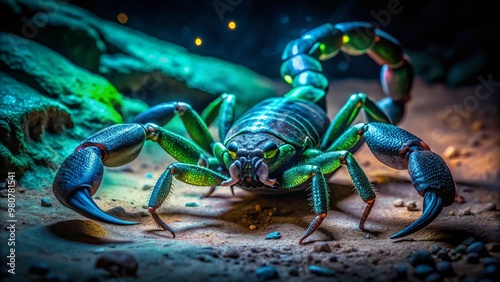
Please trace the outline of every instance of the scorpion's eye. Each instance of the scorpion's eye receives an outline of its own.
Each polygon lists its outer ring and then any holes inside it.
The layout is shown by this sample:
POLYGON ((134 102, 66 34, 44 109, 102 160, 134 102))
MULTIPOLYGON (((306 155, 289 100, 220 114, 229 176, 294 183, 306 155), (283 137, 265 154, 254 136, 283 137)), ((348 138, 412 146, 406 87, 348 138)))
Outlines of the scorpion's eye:
POLYGON ((268 142, 263 148, 264 158, 269 159, 274 157, 278 151, 278 147, 275 143, 271 142, 268 142))
POLYGON ((237 143, 233 142, 229 144, 227 148, 229 154, 232 159, 236 159, 237 157, 238 147, 237 143))

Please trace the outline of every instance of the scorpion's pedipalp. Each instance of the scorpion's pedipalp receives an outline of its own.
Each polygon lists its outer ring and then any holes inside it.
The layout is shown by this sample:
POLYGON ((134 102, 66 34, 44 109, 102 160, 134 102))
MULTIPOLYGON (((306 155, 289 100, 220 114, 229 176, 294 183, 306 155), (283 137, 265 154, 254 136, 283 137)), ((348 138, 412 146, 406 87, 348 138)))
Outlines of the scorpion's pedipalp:
POLYGON ((389 238, 394 239, 406 236, 414 233, 420 230, 425 227, 429 224, 439 215, 443 208, 443 198, 437 194, 433 191, 427 191, 424 195, 423 213, 418 219, 411 224, 393 235, 389 238))

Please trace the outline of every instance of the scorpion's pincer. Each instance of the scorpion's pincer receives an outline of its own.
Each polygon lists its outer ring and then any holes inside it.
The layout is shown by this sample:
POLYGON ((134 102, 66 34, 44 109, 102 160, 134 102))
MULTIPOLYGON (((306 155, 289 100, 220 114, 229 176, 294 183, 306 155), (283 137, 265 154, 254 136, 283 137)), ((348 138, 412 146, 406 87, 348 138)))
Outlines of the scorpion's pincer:
POLYGON ((121 166, 135 159, 140 152, 147 135, 152 134, 142 124, 122 124, 109 127, 96 133, 82 142, 71 155, 67 157, 60 167, 55 177, 53 184, 53 192, 56 197, 62 204, 88 218, 107 223, 122 225, 136 224, 136 222, 128 221, 113 217, 101 210, 91 198, 97 191, 102 181, 104 165, 111 167, 121 166))

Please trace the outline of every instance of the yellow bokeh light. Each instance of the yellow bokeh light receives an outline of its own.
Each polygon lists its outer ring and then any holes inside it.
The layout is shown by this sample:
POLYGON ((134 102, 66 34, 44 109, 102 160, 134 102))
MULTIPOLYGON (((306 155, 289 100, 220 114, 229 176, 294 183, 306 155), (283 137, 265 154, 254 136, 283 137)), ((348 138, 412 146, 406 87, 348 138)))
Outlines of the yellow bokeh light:
POLYGON ((196 46, 201 46, 202 44, 202 39, 199 37, 197 37, 194 42, 196 46))
POLYGON ((119 15, 118 13, 117 19, 119 23, 124 24, 128 22, 128 16, 126 14, 122 13, 120 13, 119 15))
POLYGON ((346 44, 347 43, 350 41, 350 37, 347 35, 343 35, 342 38, 342 43, 346 44))
POLYGON ((228 24, 229 29, 234 30, 236 27, 236 23, 234 21, 230 21, 228 24))

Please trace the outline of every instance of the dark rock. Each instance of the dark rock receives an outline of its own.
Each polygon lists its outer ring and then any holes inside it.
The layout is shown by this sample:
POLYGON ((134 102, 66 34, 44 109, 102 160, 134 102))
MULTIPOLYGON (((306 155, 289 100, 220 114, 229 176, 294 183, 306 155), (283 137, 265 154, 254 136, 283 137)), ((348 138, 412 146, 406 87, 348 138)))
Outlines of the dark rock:
POLYGON ((41 201, 41 206, 46 207, 52 207, 51 199, 46 197, 44 198, 42 198, 41 201))
POLYGON ((424 280, 428 275, 434 271, 433 267, 429 266, 431 265, 423 264, 419 264, 421 265, 416 266, 413 271, 413 276, 414 276, 420 279, 424 280))
POLYGON ((278 272, 276 268, 272 266, 264 266, 259 268, 255 271, 257 278, 261 280, 261 281, 265 281, 270 279, 278 277, 278 272))
POLYGON ((478 264, 480 261, 480 257, 478 253, 472 252, 474 253, 469 253, 465 256, 465 260, 467 263, 474 264, 478 264))
POLYGON ((467 250, 467 246, 463 244, 461 244, 457 246, 452 252, 455 254, 465 254, 466 250, 467 250))
POLYGON ((240 254, 236 249, 228 249, 223 255, 223 257, 233 258, 234 259, 239 258, 240 254))
POLYGON ((314 243, 313 249, 314 251, 319 253, 322 252, 332 252, 331 248, 328 243, 324 242, 314 243))
POLYGON ((281 235, 279 231, 275 231, 275 232, 268 233, 265 237, 265 239, 280 239, 281 237, 281 235))
POLYGON ((476 253, 481 257, 487 256, 489 255, 484 243, 480 241, 476 241, 468 246, 466 250, 466 254, 475 253, 476 253))
POLYGON ((415 266, 422 265, 427 265, 433 267, 434 267, 434 260, 432 257, 432 253, 426 250, 417 250, 411 255, 410 260, 410 264, 415 267, 415 266))
POLYGON ((432 254, 436 255, 442 248, 438 245, 433 245, 432 249, 431 253, 432 251, 432 254))
POLYGON ((122 251, 113 252, 107 253, 103 255, 98 258, 96 264, 96 268, 101 268, 107 270, 110 275, 115 278, 124 277, 136 277, 137 271, 139 264, 133 256, 128 253, 122 251))
POLYGON ((335 275, 335 271, 332 270, 327 268, 314 265, 310 265, 312 266, 309 266, 309 271, 312 273, 323 276, 333 276, 335 275))
POLYGON ((443 277, 438 273, 434 272, 426 276, 424 281, 427 282, 439 282, 443 281, 443 277))
POLYGON ((448 250, 442 249, 436 253, 437 257, 443 260, 448 261, 450 260, 450 257, 447 251, 448 250))
POLYGON ((469 246, 470 245, 476 241, 475 238, 471 237, 468 237, 468 238, 461 242, 461 245, 469 246))
POLYGON ((298 267, 292 266, 291 265, 288 269, 288 273, 292 276, 298 276, 299 274, 299 272, 297 268, 298 267))
POLYGON ((406 265, 397 265, 395 269, 395 273, 396 277, 395 277, 399 282, 399 280, 403 281, 407 280, 407 275, 408 269, 406 265))
POLYGON ((447 261, 440 261, 436 263, 436 269, 442 276, 447 277, 452 277, 456 276, 456 274, 454 270, 451 262, 447 261))

